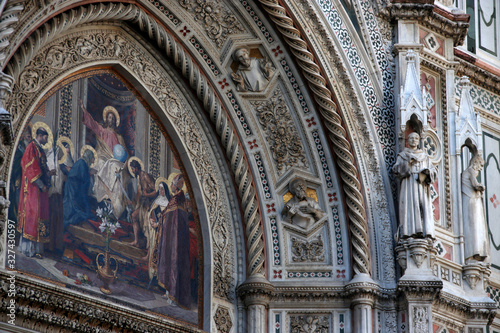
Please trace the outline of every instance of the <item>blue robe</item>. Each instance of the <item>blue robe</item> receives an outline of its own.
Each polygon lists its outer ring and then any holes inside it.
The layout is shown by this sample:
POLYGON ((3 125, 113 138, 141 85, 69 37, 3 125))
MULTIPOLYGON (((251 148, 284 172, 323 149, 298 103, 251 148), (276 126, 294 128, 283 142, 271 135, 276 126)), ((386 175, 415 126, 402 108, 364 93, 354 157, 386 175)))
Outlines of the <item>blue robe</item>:
POLYGON ((67 176, 67 180, 64 188, 63 209, 63 218, 65 227, 82 222, 94 217, 91 212, 90 203, 89 191, 91 183, 89 172, 89 167, 83 159, 79 159, 72 167, 67 176))

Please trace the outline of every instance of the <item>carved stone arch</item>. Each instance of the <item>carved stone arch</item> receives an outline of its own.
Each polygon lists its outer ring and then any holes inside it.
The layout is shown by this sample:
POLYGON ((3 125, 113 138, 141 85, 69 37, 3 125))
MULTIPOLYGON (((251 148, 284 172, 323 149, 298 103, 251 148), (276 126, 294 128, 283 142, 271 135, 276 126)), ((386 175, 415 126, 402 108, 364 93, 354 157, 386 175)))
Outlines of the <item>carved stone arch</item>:
MULTIPOLYGON (((354 77, 350 75, 349 63, 343 56, 344 51, 334 42, 316 5, 302 0, 294 9, 291 2, 279 3, 273 0, 259 0, 291 49, 317 104, 326 132, 332 143, 332 149, 336 155, 348 208, 349 229, 351 233, 353 266, 355 272, 368 272, 374 277, 394 286, 396 276, 393 251, 393 222, 394 210, 393 203, 388 200, 392 195, 388 171, 392 158, 395 162, 395 147, 387 144, 381 148, 375 144, 384 132, 377 129, 379 137, 374 136, 371 130, 376 133, 373 115, 368 112, 374 105, 368 105, 362 93, 363 89, 354 77)), ((384 86, 384 91, 378 91, 378 103, 389 94, 393 99, 391 86, 384 86)), ((393 115, 390 105, 382 112, 393 115)))
MULTIPOLYGON (((224 118, 223 110, 214 101, 204 100, 212 107, 213 115, 189 115, 189 110, 199 109, 199 104, 190 99, 187 103, 177 96, 190 96, 189 87, 172 85, 173 77, 179 76, 166 62, 156 59, 143 47, 135 47, 135 42, 142 38, 136 33, 119 24, 106 25, 102 24, 96 29, 92 25, 61 32, 55 39, 39 45, 34 51, 31 61, 26 61, 26 66, 14 74, 17 83, 20 76, 29 71, 42 79, 29 91, 15 84, 9 103, 18 115, 14 124, 17 130, 22 128, 35 106, 48 91, 62 79, 68 75, 89 67, 102 65, 113 66, 133 84, 140 86, 141 93, 149 96, 148 102, 154 109, 163 111, 156 114, 162 122, 177 133, 176 143, 183 146, 180 152, 190 178, 199 180, 194 187, 198 211, 204 214, 205 249, 209 249, 206 266, 215 271, 207 273, 215 278, 212 282, 208 277, 204 286, 212 288, 212 292, 207 293, 226 302, 236 297, 234 287, 245 279, 245 266, 236 264, 244 261, 245 251, 241 246, 244 232, 242 228, 238 211, 244 208, 249 217, 258 219, 260 217, 247 202, 242 208, 237 208, 236 189, 227 191, 224 185, 231 182, 228 178, 230 173, 224 165, 224 150, 228 149, 233 156, 239 154, 236 138, 224 137, 225 133, 231 133, 231 125, 224 118), (101 39, 104 52, 83 53, 75 41, 96 38, 101 39), (46 61, 51 49, 58 51, 68 47, 68 57, 59 68, 57 61, 46 61), (222 143, 221 151, 211 149, 207 146, 196 147, 201 142, 212 142, 212 146, 218 146, 214 143, 220 139, 222 143), (214 133, 210 127, 203 124, 209 116, 219 128, 220 133, 214 133), (133 66, 140 62, 149 66, 133 66), (227 267, 217 268, 220 262, 227 267), (225 207, 227 201, 232 207, 225 207)), ((244 158, 240 155, 232 161, 239 177, 236 181, 244 199, 249 200, 248 196, 252 194, 252 184, 251 175, 245 173, 244 158)), ((263 235, 257 231, 249 234, 254 238, 248 251, 255 254, 259 249, 258 237, 263 235)), ((199 71, 193 74, 195 63, 188 63, 190 76, 203 84, 199 71)), ((254 259, 253 273, 260 273, 264 260, 254 259)), ((205 299, 204 313, 209 314, 214 310, 211 306, 213 300, 205 299)), ((209 328, 211 315, 205 316, 204 327, 209 328)), ((233 306, 232 313, 237 314, 239 310, 233 306)), ((8 172, 6 167, 3 171, 5 179, 8 172)), ((215 98, 213 93, 205 93, 210 97, 215 98)))
MULTIPOLYGON (((128 21, 138 26, 140 30, 146 32, 148 37, 164 52, 166 57, 174 61, 175 66, 181 69, 182 74, 188 81, 202 103, 220 138, 223 148, 230 164, 242 206, 246 238, 251 241, 247 242, 248 262, 247 267, 249 275, 256 274, 263 274, 265 262, 263 233, 257 200, 252 178, 248 165, 234 128, 228 117, 223 104, 218 98, 213 88, 205 77, 203 72, 189 54, 164 27, 143 10, 133 5, 99 3, 95 5, 84 6, 71 9, 49 20, 40 27, 40 33, 32 34, 13 57, 6 67, 6 72, 17 78, 42 46, 48 43, 59 33, 84 23, 101 21, 118 20, 128 21), (60 20, 66 24, 59 24, 60 20)), ((10 98, 8 106, 13 110, 14 127, 18 121, 19 111, 23 107, 18 103, 26 103, 25 92, 18 92, 24 97, 19 99, 10 98)))

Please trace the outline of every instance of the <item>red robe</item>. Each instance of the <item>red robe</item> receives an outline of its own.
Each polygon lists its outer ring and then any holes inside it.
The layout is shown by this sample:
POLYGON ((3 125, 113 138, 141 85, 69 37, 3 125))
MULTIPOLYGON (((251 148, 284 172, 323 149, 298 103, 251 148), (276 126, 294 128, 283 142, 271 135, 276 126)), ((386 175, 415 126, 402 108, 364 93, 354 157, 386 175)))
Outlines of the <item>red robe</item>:
POLYGON ((47 159, 43 150, 34 139, 27 147, 21 161, 22 172, 21 185, 21 191, 19 199, 19 220, 17 225, 17 229, 25 239, 36 242, 45 243, 49 242, 50 229, 49 218, 49 209, 48 192, 43 192, 35 182, 39 178, 46 186, 50 186, 50 178, 48 174, 47 159))

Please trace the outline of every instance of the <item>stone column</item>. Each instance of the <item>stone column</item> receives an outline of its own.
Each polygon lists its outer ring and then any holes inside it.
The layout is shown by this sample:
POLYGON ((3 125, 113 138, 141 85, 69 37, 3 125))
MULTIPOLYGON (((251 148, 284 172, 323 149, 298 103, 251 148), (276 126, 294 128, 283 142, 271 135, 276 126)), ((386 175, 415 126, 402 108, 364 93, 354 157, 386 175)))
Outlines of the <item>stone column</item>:
POLYGON ((266 317, 268 305, 274 291, 273 285, 261 274, 256 274, 251 276, 243 283, 238 287, 237 291, 239 296, 243 301, 246 307, 247 317, 247 326, 246 333, 264 333, 268 332, 266 325, 266 317))
POLYGON ((353 333, 373 333, 373 307, 375 300, 375 294, 379 287, 368 274, 361 273, 356 275, 346 286, 346 290, 351 296, 352 301, 351 306, 353 313, 353 333))

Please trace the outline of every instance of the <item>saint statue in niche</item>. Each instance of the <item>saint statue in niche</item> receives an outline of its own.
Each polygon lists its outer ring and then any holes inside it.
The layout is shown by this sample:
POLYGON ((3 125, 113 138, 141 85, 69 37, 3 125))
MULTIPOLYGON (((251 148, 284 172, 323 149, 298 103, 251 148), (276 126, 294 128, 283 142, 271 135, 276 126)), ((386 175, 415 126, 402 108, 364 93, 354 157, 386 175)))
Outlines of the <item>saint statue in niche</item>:
POLYGON ((261 59, 251 58, 249 49, 245 47, 240 47, 235 50, 233 54, 233 60, 240 64, 236 73, 232 73, 232 79, 236 82, 238 91, 244 92, 248 91, 255 92, 263 91, 267 86, 276 69, 272 65, 272 63, 267 59, 261 59))
POLYGON ((484 161, 481 156, 476 154, 471 158, 469 166, 462 174, 462 206, 465 242, 465 260, 471 260, 483 261, 489 256, 490 250, 488 239, 488 232, 484 208, 483 193, 485 189, 484 185, 478 182, 477 178, 484 165, 484 161))
POLYGON ((307 187, 305 181, 299 178, 296 178, 289 183, 289 190, 293 197, 286 203, 282 213, 285 221, 306 230, 325 216, 325 212, 321 208, 317 202, 312 198, 307 196, 306 191, 307 187))
POLYGON ((399 197, 399 208, 400 232, 402 237, 429 237, 434 238, 435 234, 434 229, 434 222, 432 212, 432 206, 430 186, 435 180, 437 176, 437 171, 432 163, 428 154, 423 150, 418 148, 420 137, 418 133, 413 132, 409 134, 407 139, 408 147, 398 154, 397 161, 393 168, 393 172, 401 182, 399 197))

